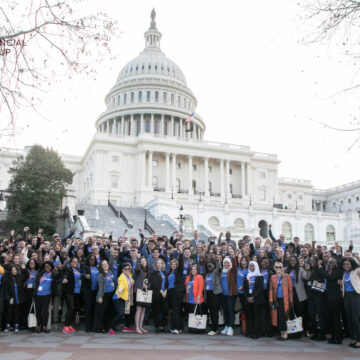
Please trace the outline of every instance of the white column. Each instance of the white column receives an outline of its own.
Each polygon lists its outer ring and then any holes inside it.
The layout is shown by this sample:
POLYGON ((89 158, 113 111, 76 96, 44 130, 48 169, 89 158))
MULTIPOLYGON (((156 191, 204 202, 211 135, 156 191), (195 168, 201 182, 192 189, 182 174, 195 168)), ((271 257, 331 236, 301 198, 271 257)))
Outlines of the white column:
POLYGON ((142 151, 140 155, 140 170, 141 182, 141 186, 143 187, 145 186, 146 170, 146 152, 144 151, 142 151))
POLYGON ((209 195, 209 191, 208 176, 208 158, 204 158, 204 192, 205 196, 209 195))
POLYGON ((161 117, 160 130, 160 134, 163 135, 164 135, 164 116, 162 113, 161 117))
POLYGON ((134 119, 134 115, 132 113, 131 118, 131 135, 134 136, 136 135, 135 123, 134 119))
POLYGON ((168 192, 170 191, 169 186, 169 154, 167 151, 165 159, 166 172, 165 175, 165 191, 168 192))
POLYGON ((115 117, 112 121, 112 126, 111 131, 112 135, 116 135, 116 122, 115 117))
POLYGON ((124 127, 124 118, 122 115, 120 125, 120 135, 124 135, 125 134, 124 127))
POLYGON ((226 178, 225 176, 226 181, 226 185, 225 190, 227 194, 228 199, 229 198, 230 190, 230 162, 227 158, 226 163, 226 178))
POLYGON ((151 116, 150 131, 151 134, 154 134, 154 115, 152 112, 151 116))
POLYGON ((172 156, 172 183, 173 191, 176 192, 176 154, 173 153, 172 156))
POLYGON ((244 163, 242 162, 240 162, 240 173, 241 177, 240 188, 240 192, 243 199, 245 195, 245 170, 244 163))
POLYGON ((247 194, 250 195, 252 190, 251 187, 251 178, 250 176, 251 166, 250 162, 246 162, 246 182, 247 194))
POLYGON ((149 151, 148 164, 148 186, 151 187, 152 187, 152 156, 153 152, 151 151, 149 151))
POLYGON ((192 183, 192 156, 189 155, 188 158, 188 165, 189 169, 188 176, 188 190, 189 194, 193 194, 192 183))
POLYGON ((107 122, 107 131, 109 135, 111 132, 110 121, 109 119, 107 122))
POLYGON ((181 118, 179 118, 179 124, 180 122, 179 129, 179 137, 182 138, 183 138, 183 119, 181 118))
POLYGON ((224 197, 224 184, 223 163, 223 159, 220 159, 220 167, 219 165, 220 173, 220 191, 221 197, 224 197))
POLYGON ((171 129, 169 134, 171 135, 169 136, 174 136, 174 116, 171 116, 171 126, 170 124, 171 129))

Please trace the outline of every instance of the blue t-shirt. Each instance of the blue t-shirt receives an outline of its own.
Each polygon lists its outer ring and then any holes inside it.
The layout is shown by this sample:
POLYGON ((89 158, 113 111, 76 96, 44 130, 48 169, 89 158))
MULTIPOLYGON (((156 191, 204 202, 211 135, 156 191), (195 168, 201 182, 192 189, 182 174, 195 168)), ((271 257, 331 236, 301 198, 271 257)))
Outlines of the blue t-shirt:
POLYGON ((200 265, 199 268, 199 273, 202 275, 206 274, 205 273, 205 266, 204 265, 200 265))
POLYGON ((113 269, 112 269, 114 274, 117 276, 118 272, 118 264, 115 258, 113 264, 113 269))
POLYGON ((136 267, 137 261, 131 261, 132 265, 133 280, 135 281, 136 277, 135 269, 136 267))
POLYGON ((347 272, 345 275, 344 288, 345 292, 354 292, 355 290, 351 283, 350 278, 350 272, 347 272))
POLYGON ((263 289, 265 289, 266 290, 268 285, 269 277, 268 269, 267 271, 266 269, 262 271, 262 273, 264 280, 263 289))
POLYGON ((221 283, 222 291, 223 295, 228 296, 230 295, 229 291, 227 275, 227 272, 222 272, 221 277, 221 283))
POLYGON ((61 262, 62 261, 58 260, 54 259, 56 260, 52 260, 52 262, 56 268, 58 265, 59 264, 61 264, 61 262))
POLYGON ((190 264, 189 260, 184 260, 183 269, 183 279, 184 281, 187 275, 188 271, 188 269, 190 264))
POLYGON ((292 284, 293 289, 295 286, 295 272, 296 271, 292 270, 289 275, 290 275, 291 280, 292 284))
POLYGON ((164 271, 160 271, 160 274, 162 279, 161 286, 161 290, 164 291, 165 289, 165 284, 166 278, 164 273, 162 272, 164 271))
POLYGON ((206 276, 205 281, 205 287, 206 291, 212 291, 213 289, 212 277, 212 273, 208 273, 206 276))
POLYGON ((168 279, 168 289, 172 289, 176 286, 174 284, 175 282, 175 275, 173 271, 169 274, 168 279))
POLYGON ((2 274, 0 272, 0 286, 2 282, 2 274))
POLYGON ((80 294, 81 286, 81 275, 79 271, 77 269, 73 268, 74 278, 75 281, 74 294, 80 294))
POLYGON ((28 288, 32 288, 34 287, 35 279, 37 272, 36 270, 30 270, 29 273, 29 277, 27 281, 26 282, 26 287, 28 288))
POLYGON ((51 273, 44 273, 44 274, 40 279, 39 284, 36 295, 41 296, 51 295, 51 273))
POLYGON ((91 277, 91 291, 94 291, 98 289, 98 275, 99 271, 98 271, 97 267, 93 266, 90 267, 91 277))
POLYGON ((105 293, 107 293, 115 291, 114 275, 110 272, 106 274, 105 279, 105 293))
POLYGON ((243 289, 239 289, 243 287, 244 279, 245 279, 247 274, 248 274, 248 269, 241 269, 239 266, 237 270, 236 280, 237 286, 237 290, 239 294, 243 294, 244 293, 243 289))
POLYGON ((166 256, 165 259, 165 264, 166 268, 165 270, 166 274, 169 274, 170 270, 170 263, 171 259, 170 256, 166 256))
POLYGON ((193 280, 187 283, 187 287, 189 287, 190 287, 189 289, 187 288, 188 298, 188 303, 193 304, 195 304, 195 301, 193 293, 193 280))
POLYGON ((251 276, 248 278, 249 286, 249 294, 252 294, 253 292, 255 282, 256 278, 255 276, 251 276))
POLYGON ((278 287, 277 292, 277 298, 283 298, 283 290, 282 285, 281 276, 277 276, 277 283, 278 287))

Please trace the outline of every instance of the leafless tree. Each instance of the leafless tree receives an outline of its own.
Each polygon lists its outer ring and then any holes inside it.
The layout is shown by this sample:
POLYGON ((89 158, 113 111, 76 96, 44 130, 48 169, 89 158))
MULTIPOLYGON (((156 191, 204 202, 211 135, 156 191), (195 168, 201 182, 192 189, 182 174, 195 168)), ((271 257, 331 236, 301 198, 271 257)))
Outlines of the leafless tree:
POLYGON ((77 73, 82 73, 86 76, 90 76, 96 79, 96 70, 94 65, 111 56, 109 44, 111 37, 119 35, 116 22, 103 12, 85 16, 86 2, 81 0, 0 0, 0 128, 6 133, 10 128, 16 132, 16 113, 19 108, 28 107, 36 110, 37 105, 41 102, 41 97, 55 82, 70 78, 77 73))

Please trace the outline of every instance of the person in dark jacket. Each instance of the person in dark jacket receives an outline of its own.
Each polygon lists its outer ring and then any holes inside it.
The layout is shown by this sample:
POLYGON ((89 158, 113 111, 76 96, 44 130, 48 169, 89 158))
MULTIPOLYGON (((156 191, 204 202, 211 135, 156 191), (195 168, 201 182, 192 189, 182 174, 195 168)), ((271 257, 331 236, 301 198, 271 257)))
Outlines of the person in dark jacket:
POLYGON ((14 331, 18 333, 19 329, 20 311, 25 300, 25 296, 24 285, 27 280, 29 276, 29 272, 25 269, 25 265, 21 265, 21 270, 19 270, 19 266, 14 265, 9 266, 9 270, 5 273, 3 282, 5 299, 7 306, 7 316, 6 327, 5 332, 9 332, 11 325, 14 325, 14 331))
POLYGON ((264 278, 260 272, 258 264, 254 261, 249 262, 249 271, 243 284, 244 293, 246 298, 249 305, 248 319, 246 324, 247 330, 247 337, 251 337, 254 339, 258 339, 262 335, 260 330, 266 327, 262 325, 262 321, 264 321, 265 315, 265 302, 263 290, 264 284, 264 278))
POLYGON ((167 275, 166 282, 167 296, 169 303, 171 312, 170 313, 170 332, 177 334, 183 330, 182 313, 184 294, 185 296, 185 287, 183 277, 183 263, 182 243, 179 247, 179 260, 173 259, 170 263, 170 271, 167 275))
POLYGON ((155 333, 163 332, 167 331, 166 327, 168 322, 168 303, 167 299, 166 278, 166 268, 164 260, 160 258, 158 258, 155 263, 154 269, 150 277, 150 286, 153 292, 152 299, 152 306, 154 318, 155 328, 155 333))
POLYGON ((90 332, 92 328, 93 324, 96 302, 96 298, 98 287, 98 275, 99 271, 97 265, 97 260, 95 255, 90 254, 86 260, 86 264, 82 266, 81 271, 82 278, 81 291, 85 309, 85 331, 90 332))
POLYGON ((39 333, 42 329, 45 333, 49 333, 51 331, 48 327, 49 308, 50 306, 51 298, 57 294, 57 280, 61 273, 54 272, 54 264, 50 261, 46 261, 41 267, 37 273, 35 279, 33 289, 33 293, 35 301, 35 306, 37 322, 36 332, 39 333))

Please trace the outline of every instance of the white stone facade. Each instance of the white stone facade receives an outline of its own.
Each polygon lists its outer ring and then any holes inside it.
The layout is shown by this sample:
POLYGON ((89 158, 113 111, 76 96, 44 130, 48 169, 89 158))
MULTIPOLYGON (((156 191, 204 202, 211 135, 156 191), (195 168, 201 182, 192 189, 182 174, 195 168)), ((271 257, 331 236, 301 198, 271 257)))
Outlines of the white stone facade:
MULTIPOLYGON (((313 210, 314 200, 325 197, 317 191, 314 197, 311 182, 307 180, 287 179, 278 177, 278 157, 273 154, 258 153, 245 146, 206 141, 204 137, 206 126, 200 115, 196 113, 197 100, 187 85, 185 77, 177 65, 165 56, 160 49, 161 36, 153 19, 149 30, 145 32, 145 48, 139 56, 128 63, 121 71, 114 86, 105 98, 106 109, 96 121, 96 132, 83 157, 62 155, 64 162, 75 174, 74 181, 63 204, 75 208, 75 203, 82 204, 106 205, 109 193, 114 204, 131 207, 147 207, 155 217, 165 217, 171 221, 178 216, 180 204, 184 207, 188 220, 185 226, 190 230, 197 227, 209 233, 230 229, 238 236, 247 233, 257 237, 260 227, 266 234, 267 224, 273 224, 275 235, 284 232, 288 238, 296 235, 303 239, 324 242, 338 240, 346 241, 360 239, 358 215, 340 213, 329 207, 313 210), (186 119, 193 113, 194 122, 185 124, 186 119)), ((13 161, 22 151, 3 149, 0 153, 0 189, 6 189, 9 179, 7 171, 13 161)), ((335 194, 326 194, 328 203, 336 198, 335 194)))

